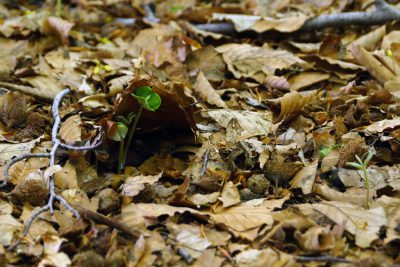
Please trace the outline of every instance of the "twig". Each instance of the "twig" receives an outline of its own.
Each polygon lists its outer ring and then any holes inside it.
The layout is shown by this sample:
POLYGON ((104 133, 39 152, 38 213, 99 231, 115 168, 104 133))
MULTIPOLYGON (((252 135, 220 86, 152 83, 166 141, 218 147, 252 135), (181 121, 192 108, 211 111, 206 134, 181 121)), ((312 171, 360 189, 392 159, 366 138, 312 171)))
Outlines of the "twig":
MULTIPOLYGON (((349 12, 329 14, 321 15, 307 20, 299 30, 303 31, 307 31, 329 27, 336 27, 352 25, 375 25, 393 21, 400 20, 400 10, 388 4, 383 0, 376 0, 375 5, 376 9, 374 11, 366 12, 349 12)), ((201 30, 225 34, 231 34, 235 33, 235 29, 232 23, 225 23, 215 23, 199 24, 195 26, 201 30)))
POLYGON ((87 220, 92 221, 98 224, 101 224, 106 225, 110 227, 115 228, 123 232, 132 236, 133 237, 137 238, 141 235, 138 233, 133 231, 123 224, 119 222, 117 222, 101 214, 92 211, 79 205, 75 207, 81 216, 81 217, 87 220))
POLYGON ((207 165, 209 160, 210 153, 210 149, 208 148, 205 153, 203 161, 202 168, 200 174, 200 176, 203 176, 205 174, 207 165))
MULTIPOLYGON (((62 100, 69 92, 70 94, 70 89, 65 89, 56 95, 53 103, 52 110, 53 116, 55 120, 52 130, 52 135, 51 139, 53 144, 53 146, 50 153, 36 153, 22 155, 17 157, 13 159, 7 163, 4 169, 4 180, 1 184, 0 187, 4 187, 8 182, 9 178, 9 174, 8 172, 11 166, 16 163, 25 159, 32 158, 50 158, 49 167, 55 165, 55 159, 57 150, 61 147, 73 150, 90 150, 95 148, 99 146, 101 142, 93 145, 87 146, 73 146, 61 143, 61 142, 58 138, 58 133, 61 120, 59 113, 59 107, 62 100)), ((55 186, 54 177, 53 175, 49 177, 49 198, 47 204, 38 210, 34 212, 28 220, 25 227, 22 237, 25 237, 28 233, 31 226, 35 219, 42 213, 49 210, 52 215, 54 212, 54 201, 57 201, 68 210, 77 218, 80 218, 80 215, 77 210, 72 207, 62 196, 58 195, 55 191, 55 186)), ((13 249, 18 246, 21 240, 21 239, 9 248, 9 249, 13 249)))
POLYGON ((326 262, 345 263, 352 263, 352 261, 345 258, 332 257, 326 256, 320 256, 316 257, 306 256, 295 256, 295 259, 300 262, 326 262))

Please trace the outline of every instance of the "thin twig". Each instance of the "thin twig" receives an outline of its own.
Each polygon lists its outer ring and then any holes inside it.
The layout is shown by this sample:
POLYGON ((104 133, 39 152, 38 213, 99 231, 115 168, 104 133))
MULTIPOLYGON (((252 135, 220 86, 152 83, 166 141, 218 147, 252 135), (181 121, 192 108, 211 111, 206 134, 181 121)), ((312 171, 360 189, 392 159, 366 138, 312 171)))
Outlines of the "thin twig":
POLYGON ((203 176, 205 174, 207 165, 209 160, 210 153, 210 149, 208 148, 205 153, 203 161, 202 168, 200 174, 200 176, 203 176))
MULTIPOLYGON (((383 0, 376 0, 375 3, 376 8, 374 11, 366 12, 347 12, 321 15, 307 20, 299 30, 303 31, 307 31, 329 27, 336 27, 352 25, 375 25, 400 20, 400 10, 390 5, 383 0)), ((199 24, 195 25, 198 29, 215 33, 232 34, 236 32, 232 23, 223 22, 221 23, 215 23, 199 24)))
POLYGON ((295 259, 300 262, 326 262, 345 263, 352 263, 352 261, 345 258, 334 257, 324 256, 313 257, 311 256, 295 256, 295 259))
POLYGON ((50 153, 39 153, 35 154, 25 154, 14 158, 7 163, 4 168, 4 176, 3 181, 0 185, 0 188, 4 187, 8 184, 9 178, 9 170, 13 164, 14 165, 16 163, 25 159, 32 158, 50 158, 50 153))
MULTIPOLYGON (((12 165, 27 158, 50 158, 49 167, 56 165, 56 156, 57 150, 61 147, 73 150, 89 150, 94 149, 99 146, 101 142, 99 142, 93 145, 85 146, 73 146, 62 143, 58 138, 59 127, 61 123, 61 119, 59 113, 59 107, 62 100, 70 91, 70 89, 65 89, 56 95, 53 102, 52 110, 54 121, 51 140, 52 140, 53 146, 50 153, 24 154, 26 155, 19 156, 13 159, 6 164, 4 171, 4 180, 0 186, 1 187, 7 185, 9 178, 9 170, 12 165)), ((33 222, 39 215, 48 210, 49 210, 52 215, 54 212, 54 201, 56 200, 77 218, 81 218, 79 212, 75 209, 60 195, 56 194, 54 177, 53 175, 49 177, 49 197, 46 205, 33 213, 26 223, 22 236, 23 238, 28 234, 33 222)), ((20 244, 21 238, 16 243, 8 249, 13 249, 20 244)))

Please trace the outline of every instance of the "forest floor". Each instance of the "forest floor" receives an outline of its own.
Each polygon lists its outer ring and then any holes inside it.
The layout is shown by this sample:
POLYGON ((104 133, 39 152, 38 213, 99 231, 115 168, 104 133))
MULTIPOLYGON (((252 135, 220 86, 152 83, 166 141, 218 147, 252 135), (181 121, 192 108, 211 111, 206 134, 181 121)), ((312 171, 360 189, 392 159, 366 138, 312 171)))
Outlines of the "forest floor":
POLYGON ((0 3, 0 202, 0 266, 191 266, 202 267, 215 266, 400 266, 400 48, 400 1, 342 0, 301 0, 295 1, 253 0, 234 1, 158 0, 153 2, 136 0, 81 0, 69 1, 9 0, 0 3))

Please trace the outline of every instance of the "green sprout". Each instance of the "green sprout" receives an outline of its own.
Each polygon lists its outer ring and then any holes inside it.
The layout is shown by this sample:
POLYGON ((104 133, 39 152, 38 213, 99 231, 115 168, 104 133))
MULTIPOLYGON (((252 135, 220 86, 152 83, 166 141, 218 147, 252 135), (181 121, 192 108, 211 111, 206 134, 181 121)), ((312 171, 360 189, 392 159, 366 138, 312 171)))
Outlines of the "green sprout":
POLYGON ((144 109, 154 112, 161 106, 161 99, 159 95, 153 91, 151 87, 147 86, 143 86, 136 89, 136 91, 131 95, 139 102, 139 110, 137 114, 129 113, 126 117, 122 116, 118 116, 115 118, 119 121, 115 124, 117 124, 117 128, 114 134, 110 138, 113 140, 120 142, 119 148, 118 165, 118 173, 122 173, 122 172, 126 165, 127 157, 130 146, 140 117, 144 109), (125 146, 125 140, 128 133, 128 138, 125 146))
POLYGON ((368 175, 367 170, 368 165, 374 154, 372 151, 368 151, 368 153, 363 161, 362 161, 358 155, 356 155, 356 158, 357 162, 347 162, 346 165, 349 166, 353 167, 363 172, 363 177, 366 190, 366 208, 369 209, 370 205, 369 206, 370 196, 370 190, 369 179, 368 175))
POLYGON ((327 156, 331 151, 339 148, 343 145, 340 144, 336 144, 329 146, 325 146, 320 149, 319 153, 321 158, 323 158, 327 156))
POLYGON ((61 17, 62 15, 62 0, 57 0, 56 4, 57 8, 57 13, 56 13, 58 17, 61 17))

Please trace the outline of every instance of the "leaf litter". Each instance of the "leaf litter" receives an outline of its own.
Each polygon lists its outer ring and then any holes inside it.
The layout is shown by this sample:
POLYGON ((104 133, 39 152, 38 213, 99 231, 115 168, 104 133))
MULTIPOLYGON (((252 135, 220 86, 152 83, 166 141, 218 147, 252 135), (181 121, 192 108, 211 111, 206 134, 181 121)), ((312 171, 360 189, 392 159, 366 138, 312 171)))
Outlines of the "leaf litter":
MULTIPOLYGON (((399 105, 400 45, 398 24, 390 23, 371 26, 335 27, 306 30, 311 21, 324 15, 371 12, 373 1, 179 1, 115 1, 62 1, 60 16, 56 16, 56 1, 6 1, 0 4, 0 36, 2 66, 0 72, 0 178, 4 179, 3 171, 10 160, 31 153, 51 153, 51 131, 54 120, 50 104, 65 87, 72 90, 59 109, 61 121, 60 140, 71 146, 87 146, 101 142, 101 146, 92 150, 78 151, 59 149, 50 168, 48 158, 28 158, 13 165, 8 171, 9 183, 0 190, 0 266, 265 266, 394 266, 400 263, 400 204, 399 105), (161 98, 158 110, 145 109, 137 123, 124 170, 117 174, 120 142, 109 138, 117 131, 116 124, 135 118, 148 99, 137 100, 131 95, 145 86, 161 98), (45 212, 32 221, 27 236, 21 237, 30 217, 46 203, 52 186, 81 215, 78 220, 64 205, 55 205, 53 214, 45 212), (368 153, 373 155, 364 171, 352 167, 347 163, 364 161, 368 153), (369 209, 365 200, 369 194, 369 209)), ((399 8, 399 1, 390 1, 392 8, 399 8)))

